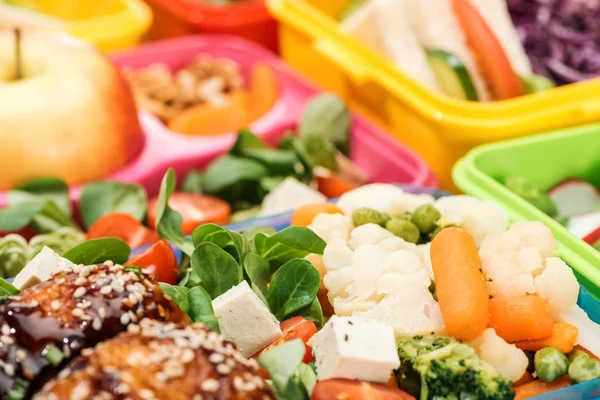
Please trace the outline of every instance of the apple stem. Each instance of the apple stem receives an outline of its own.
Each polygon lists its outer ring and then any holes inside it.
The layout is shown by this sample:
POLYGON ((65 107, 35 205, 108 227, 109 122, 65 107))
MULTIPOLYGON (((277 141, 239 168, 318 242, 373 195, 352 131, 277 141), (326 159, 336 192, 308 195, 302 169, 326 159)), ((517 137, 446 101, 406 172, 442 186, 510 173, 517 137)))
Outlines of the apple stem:
POLYGON ((21 28, 14 28, 15 42, 15 74, 17 80, 22 79, 23 75, 22 71, 22 67, 21 44, 21 28))

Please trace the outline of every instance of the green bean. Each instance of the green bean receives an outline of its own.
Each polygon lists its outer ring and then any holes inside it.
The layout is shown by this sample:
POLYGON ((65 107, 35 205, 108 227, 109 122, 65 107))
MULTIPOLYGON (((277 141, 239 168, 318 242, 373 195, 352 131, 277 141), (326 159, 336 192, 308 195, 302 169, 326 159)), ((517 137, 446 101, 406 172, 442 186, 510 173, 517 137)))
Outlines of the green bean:
POLYGON ((580 352, 572 356, 570 352, 570 357, 572 360, 568 368, 568 374, 572 381, 576 383, 586 382, 592 380, 600 378, 600 361, 590 357, 585 352, 579 351, 580 352))
POLYGON ((411 220, 423 234, 428 234, 434 231, 441 216, 440 212, 431 204, 425 204, 418 207, 414 212, 412 216, 411 220))
POLYGON ((388 231, 408 242, 413 243, 417 243, 420 237, 420 232, 416 225, 410 221, 402 219, 395 218, 388 221, 385 226, 388 231))
POLYGON ((566 355, 556 348, 554 347, 547 347, 536 352, 534 359, 535 370, 540 380, 547 382, 551 382, 567 373, 569 366, 569 361, 566 355))
POLYGON ((385 213, 380 212, 376 210, 368 208, 360 208, 353 211, 352 218, 354 226, 359 226, 367 224, 372 223, 385 227, 386 223, 390 220, 390 216, 385 213))

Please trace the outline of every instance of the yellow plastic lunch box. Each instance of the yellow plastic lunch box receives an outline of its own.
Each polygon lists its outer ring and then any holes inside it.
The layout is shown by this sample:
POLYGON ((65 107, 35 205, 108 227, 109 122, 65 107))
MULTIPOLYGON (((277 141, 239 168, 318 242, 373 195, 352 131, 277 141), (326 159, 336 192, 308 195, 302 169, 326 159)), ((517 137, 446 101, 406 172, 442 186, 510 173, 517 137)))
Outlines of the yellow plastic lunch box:
POLYGON ((43 28, 63 31, 92 43, 105 52, 125 49, 133 47, 139 43, 141 38, 150 27, 152 20, 152 13, 150 7, 141 0, 11 0, 10 3, 0 0, 0 27, 14 26, 16 25, 28 27, 43 28))
POLYGON ((443 188, 457 191, 451 180, 451 168, 455 161, 473 147, 482 144, 600 120, 600 78, 549 90, 545 92, 504 101, 481 103, 456 100, 424 87, 399 70, 389 61, 354 38, 341 31, 335 18, 349 0, 267 0, 270 11, 280 22, 280 53, 286 61, 325 87, 341 95, 354 107, 394 134, 398 138, 421 154, 440 179, 443 188))

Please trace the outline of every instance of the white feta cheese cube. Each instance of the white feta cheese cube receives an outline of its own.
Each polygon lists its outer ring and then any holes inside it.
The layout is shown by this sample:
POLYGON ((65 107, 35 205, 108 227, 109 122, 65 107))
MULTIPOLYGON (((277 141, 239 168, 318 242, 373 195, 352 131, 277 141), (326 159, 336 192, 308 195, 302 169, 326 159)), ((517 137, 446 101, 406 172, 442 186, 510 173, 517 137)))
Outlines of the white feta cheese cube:
POLYGON ((68 260, 61 257, 51 249, 49 247, 45 246, 17 275, 14 279, 13 284, 18 290, 22 290, 47 280, 50 279, 51 275, 59 271, 59 269, 73 264, 68 260))
POLYGON ((245 280, 218 297, 212 301, 214 312, 219 324, 222 335, 227 339, 235 343, 239 351, 248 358, 282 336, 282 332, 278 320, 252 290, 245 280))
POLYGON ((400 362, 396 347, 393 327, 380 322, 359 317, 342 317, 333 315, 320 332, 312 338, 311 343, 316 360, 317 376, 319 380, 334 378, 342 378, 363 380, 373 382, 387 382, 392 371, 400 367, 400 362))

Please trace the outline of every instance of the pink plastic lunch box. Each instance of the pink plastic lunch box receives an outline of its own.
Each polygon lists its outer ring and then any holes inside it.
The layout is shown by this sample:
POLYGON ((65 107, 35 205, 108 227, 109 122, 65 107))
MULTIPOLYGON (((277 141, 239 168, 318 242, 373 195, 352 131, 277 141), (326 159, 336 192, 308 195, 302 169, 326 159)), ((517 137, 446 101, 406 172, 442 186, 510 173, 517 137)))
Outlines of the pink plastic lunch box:
MULTIPOLYGON (((249 127, 254 133, 273 144, 287 131, 295 127, 306 101, 318 92, 318 88, 293 72, 273 53, 248 40, 227 36, 203 36, 199 35, 173 39, 151 44, 114 56, 113 60, 121 67, 140 68, 155 63, 165 63, 175 70, 190 62, 198 55, 204 54, 231 59, 240 64, 244 73, 248 73, 253 64, 259 61, 266 63, 275 71, 280 91, 279 99, 271 110, 249 127)), ((157 194, 162 176, 169 167, 174 167, 180 178, 192 168, 201 169, 212 160, 229 149, 236 137, 235 132, 214 136, 188 136, 171 131, 157 118, 145 111, 140 111, 139 116, 145 135, 145 141, 142 151, 125 167, 105 179, 141 183, 148 191, 149 197, 157 194)), ((421 158, 374 125, 354 114, 351 137, 352 159, 368 174, 372 181, 405 183, 422 186, 437 187, 439 182, 421 158)), ((80 187, 73 186, 71 192, 73 200, 79 196, 80 187)), ((0 196, 0 205, 7 203, 3 192, 0 196)))

